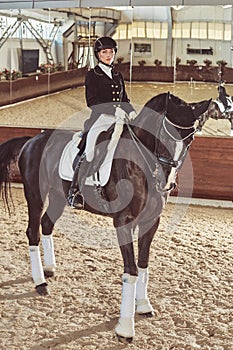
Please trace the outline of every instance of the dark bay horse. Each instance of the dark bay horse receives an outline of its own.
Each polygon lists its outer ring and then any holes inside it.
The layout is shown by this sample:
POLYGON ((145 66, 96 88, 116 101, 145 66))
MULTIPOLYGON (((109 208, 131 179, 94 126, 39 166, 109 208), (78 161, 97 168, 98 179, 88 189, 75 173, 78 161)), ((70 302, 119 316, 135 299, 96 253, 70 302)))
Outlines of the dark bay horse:
MULTIPOLYGON (((147 296, 149 252, 151 243, 159 224, 161 213, 170 192, 174 187, 177 173, 184 161, 189 147, 194 138, 196 120, 209 108, 211 100, 190 104, 169 93, 164 93, 152 98, 142 109, 132 125, 126 124, 115 152, 109 182, 99 191, 90 186, 84 186, 83 190, 85 201, 84 209, 90 212, 112 217, 124 263, 124 271, 122 281, 122 300, 119 321, 115 331, 118 337, 131 342, 134 335, 134 323, 135 307, 138 314, 153 316, 153 309, 147 296), (136 263, 133 242, 133 233, 138 227, 138 258, 136 263)), ((0 145, 0 185, 5 205, 9 208, 11 164, 18 161, 28 207, 28 226, 26 232, 28 239, 32 273, 37 292, 42 295, 48 294, 48 289, 45 277, 53 275, 56 266, 54 252, 52 233, 55 223, 62 213, 66 204, 66 198, 71 182, 60 179, 58 171, 59 162, 63 149, 74 133, 66 130, 46 130, 33 138, 27 137, 22 137, 11 139, 0 145), (43 270, 39 248, 41 238, 44 255, 44 270, 43 270), (48 196, 48 206, 43 214, 45 201, 48 196), (42 230, 42 235, 40 238, 40 225, 42 230)))

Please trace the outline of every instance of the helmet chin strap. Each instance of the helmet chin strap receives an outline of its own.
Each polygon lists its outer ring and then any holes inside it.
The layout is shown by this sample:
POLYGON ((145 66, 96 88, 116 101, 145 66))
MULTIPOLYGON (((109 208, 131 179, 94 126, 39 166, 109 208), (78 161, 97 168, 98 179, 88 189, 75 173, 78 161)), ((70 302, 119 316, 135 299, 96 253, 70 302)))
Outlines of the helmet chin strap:
POLYGON ((103 62, 104 61, 99 60, 98 62, 110 68, 113 68, 114 64, 114 63, 113 61, 111 65, 110 63, 110 65, 103 62))

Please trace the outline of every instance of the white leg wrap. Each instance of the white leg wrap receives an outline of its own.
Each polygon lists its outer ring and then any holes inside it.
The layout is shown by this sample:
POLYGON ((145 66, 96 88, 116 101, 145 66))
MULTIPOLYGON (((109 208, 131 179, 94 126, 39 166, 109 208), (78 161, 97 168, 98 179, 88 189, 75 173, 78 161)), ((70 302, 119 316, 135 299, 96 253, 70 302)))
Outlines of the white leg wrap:
POLYGON ((128 338, 135 336, 134 325, 135 304, 136 288, 136 284, 137 278, 136 276, 132 276, 128 274, 123 274, 123 279, 122 277, 123 282, 122 291, 122 300, 120 312, 120 318, 115 330, 118 335, 128 338))
POLYGON ((149 273, 148 268, 138 268, 138 278, 136 286, 136 305, 137 307, 136 312, 142 314, 146 313, 153 312, 153 308, 151 305, 147 295, 147 289, 149 277, 149 273))
POLYGON ((43 235, 42 233, 42 243, 44 255, 44 263, 46 270, 53 271, 55 271, 56 265, 54 250, 53 238, 52 234, 50 235, 43 235))
POLYGON ((30 258, 31 262, 32 276, 34 282, 36 286, 37 286, 43 283, 46 283, 43 270, 42 265, 39 247, 37 246, 30 246, 29 249, 30 258))
POLYGON ((126 318, 120 317, 120 318, 117 325, 115 329, 116 334, 125 338, 131 338, 135 336, 134 323, 134 318, 126 318))

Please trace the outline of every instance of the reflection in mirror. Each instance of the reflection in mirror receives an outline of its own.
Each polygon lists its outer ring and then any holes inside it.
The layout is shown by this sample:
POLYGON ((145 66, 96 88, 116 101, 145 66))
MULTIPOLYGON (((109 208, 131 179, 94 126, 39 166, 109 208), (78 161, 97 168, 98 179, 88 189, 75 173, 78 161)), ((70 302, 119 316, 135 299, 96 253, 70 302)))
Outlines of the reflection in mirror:
MULTIPOLYGON (((143 103, 155 94, 168 90, 189 102, 210 98, 216 99, 219 95, 217 90, 220 80, 224 80, 229 84, 233 82, 232 58, 231 45, 231 32, 232 8, 220 6, 199 7, 193 6, 157 7, 133 7, 132 38, 132 80, 135 94, 138 86, 140 99, 137 103, 143 103)), ((214 136, 229 136, 231 126, 227 115, 225 119, 217 120, 209 119, 203 129, 203 135, 214 136)), ((231 85, 226 85, 227 94, 232 95, 233 91, 231 85)))
MULTIPOLYGON (((110 36, 118 42, 118 52, 115 60, 116 68, 124 75, 128 94, 132 103, 139 108, 152 97, 160 93, 169 91, 189 102, 194 102, 202 99, 218 97, 217 87, 221 80, 226 81, 226 90, 229 95, 233 95, 232 83, 233 79, 231 41, 232 33, 232 8, 221 6, 198 7, 194 6, 182 6, 124 7, 114 8, 72 8, 20 10, 0 10, 0 45, 1 87, 0 106, 40 96, 46 96, 46 102, 42 109, 38 99, 33 100, 33 109, 26 111, 20 105, 0 109, 0 123, 14 123, 13 118, 9 121, 6 114, 15 110, 22 125, 35 124, 40 127, 53 127, 59 125, 75 113, 80 112, 86 107, 83 85, 87 69, 93 68, 96 63, 93 51, 93 45, 97 37, 110 36), (60 91, 59 99, 55 102, 57 96, 53 94, 60 91)), ((217 120, 209 119, 203 127, 203 135, 214 136, 228 136, 230 131, 230 120, 217 120)), ((83 115, 81 125, 85 119, 83 115)), ((30 105, 25 103, 24 108, 30 105)))

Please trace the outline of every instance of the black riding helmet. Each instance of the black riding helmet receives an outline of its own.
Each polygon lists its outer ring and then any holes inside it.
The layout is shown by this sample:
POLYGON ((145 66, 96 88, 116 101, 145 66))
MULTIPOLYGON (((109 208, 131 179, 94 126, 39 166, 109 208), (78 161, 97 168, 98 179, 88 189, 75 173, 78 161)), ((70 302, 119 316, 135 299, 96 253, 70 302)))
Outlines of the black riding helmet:
POLYGON ((117 52, 117 44, 115 40, 110 37, 101 37, 95 41, 94 48, 94 52, 95 56, 99 61, 98 53, 100 50, 105 49, 114 49, 116 54, 117 52))

